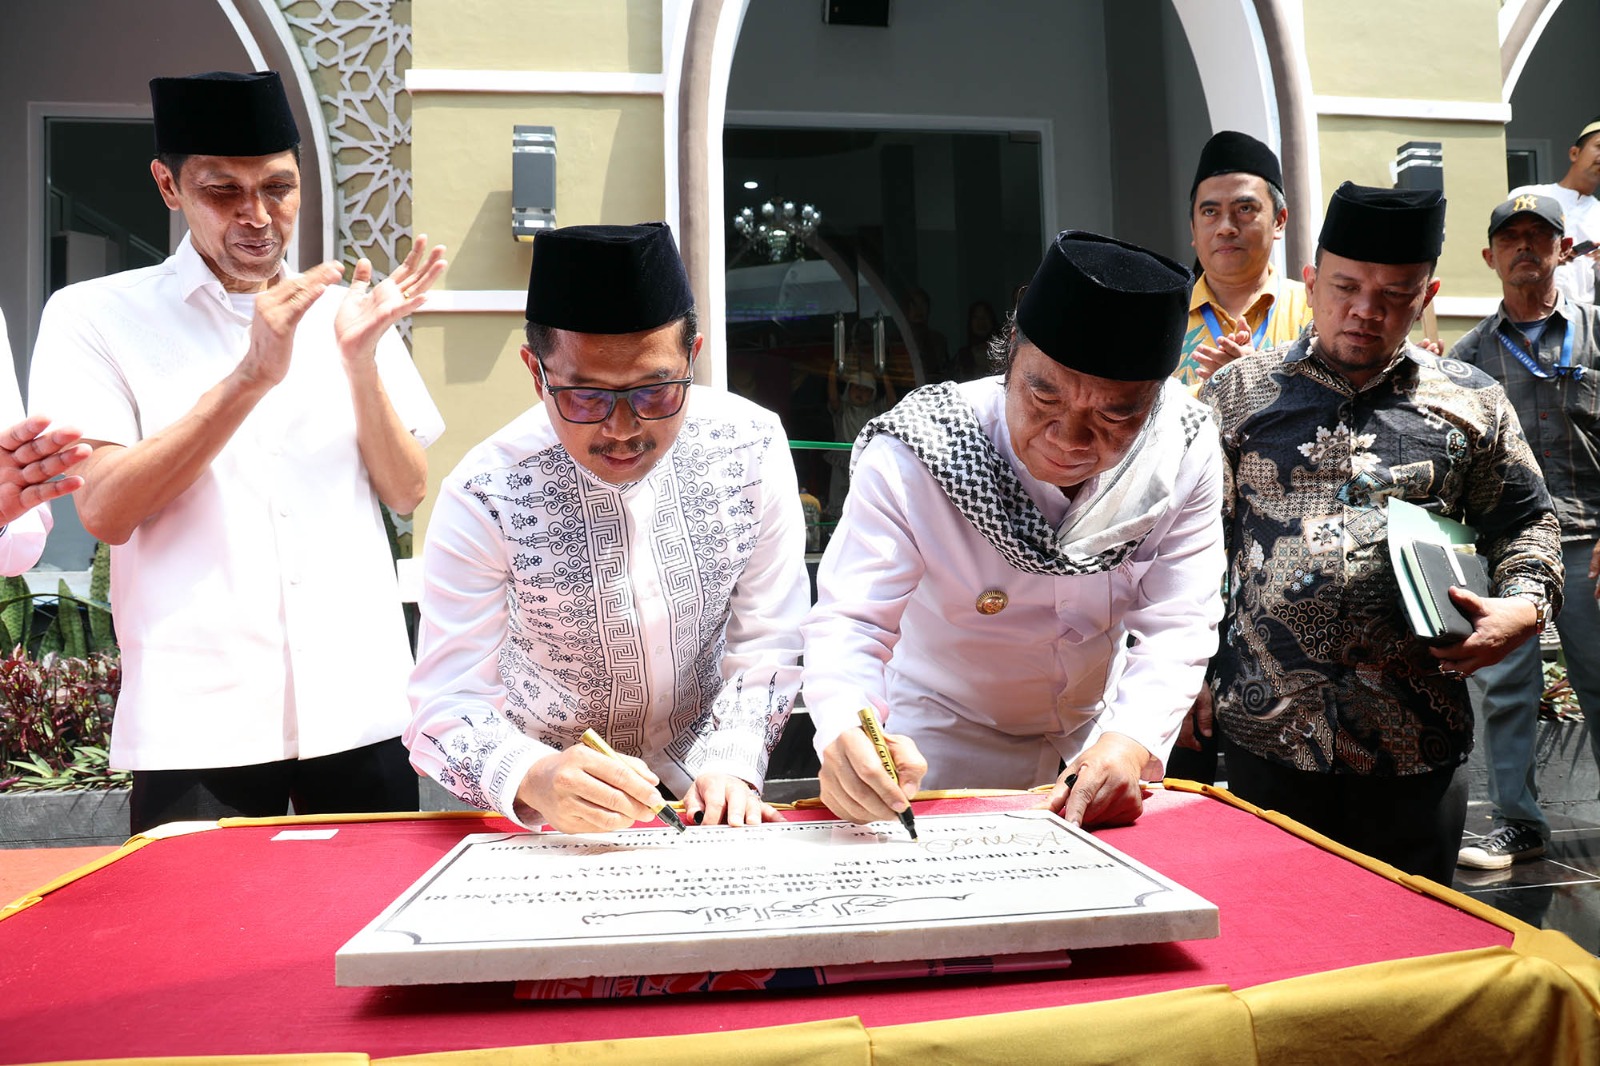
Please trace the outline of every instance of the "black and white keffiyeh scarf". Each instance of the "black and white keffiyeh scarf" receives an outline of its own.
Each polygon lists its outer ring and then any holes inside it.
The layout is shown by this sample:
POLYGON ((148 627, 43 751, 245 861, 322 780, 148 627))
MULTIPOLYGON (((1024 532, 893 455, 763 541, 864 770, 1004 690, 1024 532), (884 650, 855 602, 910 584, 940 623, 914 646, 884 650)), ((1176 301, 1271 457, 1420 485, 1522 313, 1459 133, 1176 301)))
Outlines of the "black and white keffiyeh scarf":
POLYGON ((1113 570, 1131 555, 1168 507, 1179 466, 1210 412, 1171 381, 1165 385, 1141 433, 1121 462, 1085 486, 1094 496, 1081 507, 1075 507, 1060 531, 1051 527, 1004 456, 996 448, 956 384, 947 382, 917 388, 892 409, 868 423, 855 443, 851 465, 874 435, 886 434, 900 440, 916 455, 956 508, 1011 566, 1022 572, 1063 576, 1094 574, 1113 570))

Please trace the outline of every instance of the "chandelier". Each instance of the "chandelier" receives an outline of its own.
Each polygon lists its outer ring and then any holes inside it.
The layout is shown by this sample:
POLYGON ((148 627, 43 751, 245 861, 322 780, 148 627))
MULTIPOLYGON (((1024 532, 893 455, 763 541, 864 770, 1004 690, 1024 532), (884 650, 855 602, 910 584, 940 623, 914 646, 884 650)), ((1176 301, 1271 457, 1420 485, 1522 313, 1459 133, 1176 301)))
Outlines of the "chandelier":
POLYGON ((804 204, 797 209, 795 202, 773 198, 756 209, 746 206, 733 216, 733 225, 736 231, 769 262, 775 263, 802 256, 805 245, 814 234, 821 220, 821 213, 810 204, 804 204))

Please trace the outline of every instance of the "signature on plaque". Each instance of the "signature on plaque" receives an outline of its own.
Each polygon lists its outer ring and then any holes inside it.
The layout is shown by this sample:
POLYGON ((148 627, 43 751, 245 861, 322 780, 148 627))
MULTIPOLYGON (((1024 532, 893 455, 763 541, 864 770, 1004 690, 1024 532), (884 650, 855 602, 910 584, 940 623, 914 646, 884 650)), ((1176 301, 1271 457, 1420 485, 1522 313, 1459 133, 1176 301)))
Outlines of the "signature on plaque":
POLYGON ((930 901, 958 901, 967 899, 967 895, 913 897, 855 893, 794 900, 777 900, 761 905, 731 905, 725 904, 683 909, 667 908, 585 915, 582 919, 584 925, 598 926, 657 915, 668 914, 700 919, 705 926, 712 926, 747 922, 857 916, 897 905, 930 901))

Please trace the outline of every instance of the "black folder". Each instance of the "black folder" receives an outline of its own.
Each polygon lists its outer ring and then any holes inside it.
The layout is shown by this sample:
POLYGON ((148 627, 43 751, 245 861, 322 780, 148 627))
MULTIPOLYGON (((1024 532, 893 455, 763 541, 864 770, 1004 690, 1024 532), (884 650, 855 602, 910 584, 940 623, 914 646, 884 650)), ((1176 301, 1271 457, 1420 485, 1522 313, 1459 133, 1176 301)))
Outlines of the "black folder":
POLYGON ((1471 635, 1473 626, 1451 601, 1447 590, 1453 585, 1462 586, 1485 598, 1489 595, 1489 575, 1483 558, 1477 554, 1457 551, 1443 545, 1416 540, 1404 547, 1403 556, 1408 572, 1405 577, 1411 581, 1423 605, 1430 631, 1416 633, 1424 642, 1435 645, 1455 643, 1471 635))

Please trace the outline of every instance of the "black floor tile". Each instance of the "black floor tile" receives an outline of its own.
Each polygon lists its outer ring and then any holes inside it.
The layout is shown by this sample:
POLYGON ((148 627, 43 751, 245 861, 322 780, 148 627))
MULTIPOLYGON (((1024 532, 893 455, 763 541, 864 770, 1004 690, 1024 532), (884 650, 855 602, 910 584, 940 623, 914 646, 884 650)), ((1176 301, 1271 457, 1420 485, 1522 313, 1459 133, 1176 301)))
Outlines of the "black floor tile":
POLYGON ((1502 870, 1485 870, 1462 867, 1456 869, 1454 887, 1470 894, 1489 891, 1568 884, 1591 881, 1600 882, 1600 874, 1577 868, 1547 857, 1516 863, 1502 870))

